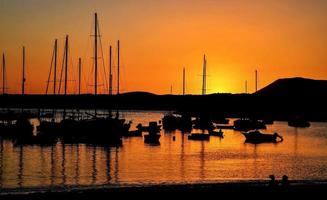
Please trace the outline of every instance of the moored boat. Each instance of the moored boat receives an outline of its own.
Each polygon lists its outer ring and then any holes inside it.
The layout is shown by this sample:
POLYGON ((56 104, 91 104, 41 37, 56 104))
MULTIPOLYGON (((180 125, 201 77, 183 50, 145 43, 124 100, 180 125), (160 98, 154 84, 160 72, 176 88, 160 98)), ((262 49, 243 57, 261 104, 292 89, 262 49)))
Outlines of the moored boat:
POLYGON ((157 133, 153 134, 150 134, 144 135, 144 142, 147 143, 154 144, 158 144, 160 143, 159 138, 160 140, 161 135, 157 133))
POLYGON ((234 129, 234 126, 232 125, 217 125, 216 128, 219 129, 234 129))
POLYGON ((303 128, 309 127, 311 126, 310 122, 309 122, 302 118, 295 118, 293 119, 289 121, 288 120, 288 125, 292 127, 296 127, 303 128))
POLYGON ((142 137, 142 131, 138 129, 139 130, 132 130, 127 132, 123 134, 123 137, 142 137))
MULTIPOLYGON (((158 122, 149 122, 149 126, 147 127, 147 131, 150 133, 146 135, 144 135, 144 142, 147 143, 151 143, 158 144, 160 143, 159 140, 161 136, 160 133, 160 128, 161 126, 156 123, 158 122)), ((139 130, 143 130, 141 129, 142 125, 141 128, 139 125, 139 130)))
POLYGON ((226 118, 220 117, 218 118, 214 118, 212 121, 217 124, 229 124, 229 122, 230 120, 226 118))
POLYGON ((192 120, 190 115, 184 113, 179 116, 172 114, 166 114, 163 118, 162 120, 163 124, 163 129, 167 130, 168 131, 172 131, 178 129, 182 131, 191 131, 192 129, 192 120))
POLYGON ((221 129, 219 131, 209 130, 209 135, 212 136, 224 137, 223 132, 221 129))
POLYGON ((16 136, 28 135, 33 135, 33 131, 34 127, 33 126, 29 120, 24 118, 20 118, 22 119, 18 119, 12 126, 12 133, 16 136))
POLYGON ((143 126, 142 124, 138 124, 136 127, 137 129, 142 131, 143 132, 160 132, 161 128, 161 125, 158 125, 158 123, 154 121, 155 122, 149 122, 149 126, 143 126))
POLYGON ((244 142, 251 143, 256 143, 254 144, 261 143, 270 143, 268 142, 275 143, 282 142, 284 138, 277 133, 271 134, 266 134, 259 132, 261 131, 255 130, 255 131, 245 132, 243 132, 244 137, 245 135, 246 141, 244 142))
POLYGON ((194 126, 192 127, 195 129, 208 130, 212 130, 214 127, 213 123, 209 118, 205 117, 201 116, 203 117, 197 118, 197 119, 193 121, 194 126))
POLYGON ((261 121, 249 119, 239 119, 234 121, 234 130, 241 131, 247 131, 259 129, 266 129, 266 125, 261 121))
POLYGON ((206 140, 210 140, 210 136, 209 134, 201 133, 193 133, 187 137, 189 138, 187 139, 192 140, 197 140, 201 141, 206 140))

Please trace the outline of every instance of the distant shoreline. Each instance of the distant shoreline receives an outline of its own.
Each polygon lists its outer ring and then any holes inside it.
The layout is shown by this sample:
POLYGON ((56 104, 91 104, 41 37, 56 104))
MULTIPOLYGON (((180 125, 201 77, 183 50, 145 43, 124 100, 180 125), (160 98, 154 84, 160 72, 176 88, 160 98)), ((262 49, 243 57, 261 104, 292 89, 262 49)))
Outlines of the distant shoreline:
POLYGON ((136 92, 117 95, 65 95, 0 95, 0 107, 5 108, 15 108, 66 109, 94 109, 131 110, 145 110, 174 111, 187 112, 195 115, 200 114, 208 114, 217 116, 221 116, 229 118, 236 118, 245 117, 261 119, 270 119, 282 121, 287 121, 298 116, 302 117, 309 121, 316 121, 327 122, 327 109, 326 105, 327 99, 327 91, 325 96, 286 96, 270 95, 248 94, 214 94, 202 96, 203 95, 157 95, 148 93, 136 92))

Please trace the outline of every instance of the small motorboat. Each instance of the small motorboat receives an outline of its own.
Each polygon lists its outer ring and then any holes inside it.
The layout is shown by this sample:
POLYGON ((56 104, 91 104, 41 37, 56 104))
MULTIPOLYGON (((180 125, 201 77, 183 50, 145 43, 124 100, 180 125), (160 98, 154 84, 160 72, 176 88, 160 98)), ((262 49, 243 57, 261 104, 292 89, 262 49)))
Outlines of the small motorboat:
POLYGON ((223 132, 221 129, 218 131, 210 130, 209 133, 210 136, 213 136, 224 137, 223 132))
POLYGON ((305 119, 299 118, 295 118, 293 119, 289 121, 288 120, 288 125, 292 127, 296 127, 303 128, 309 127, 311 126, 310 122, 306 121, 305 119))
POLYGON ((160 140, 161 135, 157 133, 153 134, 154 133, 150 134, 144 135, 144 141, 145 143, 154 144, 158 144, 160 143, 159 138, 160 140))
POLYGON ((261 121, 249 119, 239 119, 234 121, 234 130, 239 131, 247 131, 259 129, 266 129, 266 125, 261 121))
POLYGON ((168 114, 163 117, 162 121, 163 125, 163 129, 169 131, 173 131, 177 129, 184 131, 191 131, 192 127, 192 120, 190 115, 184 113, 180 116, 177 116, 173 114, 168 114))
POLYGON ((210 130, 214 128, 214 124, 213 124, 212 120, 211 120, 206 117, 202 117, 195 119, 192 123, 194 124, 193 128, 196 129, 206 130, 210 130))
POLYGON ((246 138, 246 141, 244 142, 251 143, 255 143, 253 144, 262 143, 268 143, 270 142, 275 143, 282 142, 284 138, 277 133, 271 134, 264 134, 257 130, 254 131, 247 132, 243 132, 243 134, 246 138))
POLYGON ((157 125, 159 124, 156 122, 149 122, 149 126, 143 126, 142 124, 138 124, 136 127, 137 129, 142 131, 143 132, 160 132, 161 128, 161 125, 157 125))
POLYGON ((178 127, 179 119, 180 118, 172 114, 168 114, 164 116, 162 120, 163 124, 163 129, 166 130, 176 130, 178 127))
POLYGON ((132 130, 127 132, 123 134, 123 137, 141 137, 142 135, 142 131, 138 129, 139 130, 132 130))
POLYGON ((219 129, 234 129, 234 126, 232 125, 217 125, 216 128, 219 129))
POLYGON ((263 119, 262 122, 266 125, 273 125, 274 124, 274 120, 270 118, 265 118, 267 119, 263 119))
POLYGON ((217 119, 213 119, 213 122, 217 124, 229 124, 229 121, 231 120, 224 118, 215 118, 217 119))
POLYGON ((11 129, 12 133, 16 136, 15 137, 25 136, 29 136, 28 137, 33 135, 33 131, 34 127, 31 122, 27 119, 26 118, 22 118, 17 120, 16 121, 11 127, 11 129))
POLYGON ((149 125, 146 130, 142 129, 142 125, 141 127, 139 126, 137 127, 140 132, 145 131, 150 133, 146 135, 144 135, 144 142, 147 143, 154 144, 158 144, 160 143, 159 140, 161 136, 160 134, 161 126, 156 123, 158 122, 149 122, 149 125))
POLYGON ((201 133, 193 133, 187 137, 189 138, 187 139, 192 140, 197 140, 201 141, 206 140, 210 140, 210 136, 209 134, 201 133))

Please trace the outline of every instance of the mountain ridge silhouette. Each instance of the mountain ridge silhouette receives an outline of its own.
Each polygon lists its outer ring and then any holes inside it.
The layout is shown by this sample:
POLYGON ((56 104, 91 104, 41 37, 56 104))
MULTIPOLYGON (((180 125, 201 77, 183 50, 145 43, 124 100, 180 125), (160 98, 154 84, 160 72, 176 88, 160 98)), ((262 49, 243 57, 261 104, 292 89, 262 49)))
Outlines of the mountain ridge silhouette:
POLYGON ((260 90, 253 94, 259 95, 280 96, 296 97, 305 95, 306 96, 327 96, 327 80, 318 80, 299 77, 295 77, 293 78, 285 78, 279 79, 268 85, 260 90))

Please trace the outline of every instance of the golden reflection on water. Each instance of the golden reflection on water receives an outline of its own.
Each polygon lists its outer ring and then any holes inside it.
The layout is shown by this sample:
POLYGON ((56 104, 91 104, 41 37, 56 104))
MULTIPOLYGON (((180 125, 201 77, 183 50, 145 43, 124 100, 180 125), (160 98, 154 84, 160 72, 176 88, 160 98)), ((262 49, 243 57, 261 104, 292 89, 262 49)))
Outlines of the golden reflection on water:
MULTIPOLYGON (((285 174, 293 180, 327 180, 327 123, 312 123, 312 127, 308 129, 295 129, 287 126, 286 122, 277 122, 268 128, 267 132, 279 132, 284 138, 284 142, 276 144, 263 144, 257 145, 245 144, 243 135, 239 132, 231 130, 225 130, 225 138, 221 139, 213 137, 208 141, 188 141, 187 136, 179 131, 169 132, 161 131, 160 145, 155 146, 144 144, 143 138, 132 138, 124 139, 122 147, 114 148, 95 146, 89 146, 82 144, 64 145, 60 143, 51 147, 29 146, 15 146, 9 141, 1 140, 0 149, 0 188, 16 188, 75 185, 80 186, 89 186, 107 184, 113 185, 118 184, 147 184, 207 182, 218 182, 267 179, 270 174, 275 174, 278 178, 285 174), (175 142, 173 136, 177 137, 175 142)), ((126 119, 134 119, 134 125, 140 122, 145 123, 152 120, 159 120, 163 114, 159 112, 134 112, 125 114, 126 119)))

